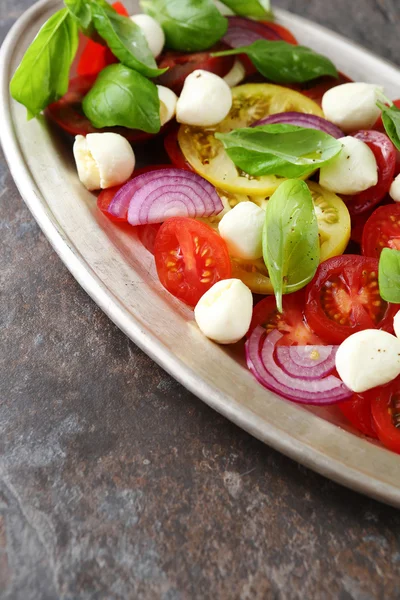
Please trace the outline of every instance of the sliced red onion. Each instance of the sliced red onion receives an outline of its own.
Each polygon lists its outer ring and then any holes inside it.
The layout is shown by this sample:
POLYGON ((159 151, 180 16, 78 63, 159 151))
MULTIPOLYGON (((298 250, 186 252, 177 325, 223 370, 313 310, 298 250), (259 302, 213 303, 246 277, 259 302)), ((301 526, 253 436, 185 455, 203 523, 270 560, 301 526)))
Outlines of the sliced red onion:
POLYGON ((215 215, 223 210, 223 204, 214 187, 199 175, 182 169, 171 168, 162 170, 150 171, 135 178, 123 186, 115 196, 108 209, 111 214, 122 218, 128 214, 128 220, 131 225, 138 225, 162 222, 172 216, 205 217, 215 215))
POLYGON ((290 376, 278 366, 274 358, 274 352, 277 342, 281 339, 282 335, 278 330, 274 330, 266 336, 264 328, 257 326, 246 343, 246 358, 248 367, 259 382, 268 389, 288 399, 301 404, 321 405, 327 405, 336 403, 351 397, 352 393, 343 383, 340 379, 332 375, 322 379, 310 381, 290 376))
POLYGON ((335 367, 335 358, 338 346, 318 346, 309 345, 305 346, 277 346, 275 352, 277 362, 282 369, 288 374, 297 378, 307 380, 320 379, 332 373, 335 367))
POLYGON ((251 127, 276 124, 288 124, 301 127, 315 129, 319 130, 337 139, 344 137, 345 135, 338 127, 329 121, 321 117, 305 113, 295 112, 286 112, 282 113, 278 113, 271 115, 252 124, 251 127))
POLYGON ((281 41, 282 37, 273 29, 267 25, 242 17, 228 17, 228 28, 226 33, 222 40, 224 42, 232 48, 237 48, 249 45, 258 40, 263 39, 267 39, 273 41, 281 41))

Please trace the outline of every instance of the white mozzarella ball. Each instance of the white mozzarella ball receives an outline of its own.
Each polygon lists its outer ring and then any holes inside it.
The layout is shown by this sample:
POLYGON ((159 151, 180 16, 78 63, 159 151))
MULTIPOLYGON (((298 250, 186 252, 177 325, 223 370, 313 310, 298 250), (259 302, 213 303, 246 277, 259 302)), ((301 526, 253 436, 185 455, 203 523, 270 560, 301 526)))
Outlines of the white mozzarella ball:
POLYGON ((243 259, 249 260, 261 258, 263 254, 262 245, 262 235, 265 218, 265 211, 254 203, 250 202, 241 202, 238 204, 223 217, 219 224, 219 232, 221 236, 227 244, 229 252, 232 256, 243 259))
POLYGON ((389 193, 392 199, 396 202, 400 202, 400 175, 398 175, 393 182, 390 188, 390 189, 389 193))
POLYGON ((234 16, 235 13, 227 6, 224 3, 219 0, 213 0, 214 4, 219 11, 223 16, 234 16))
POLYGON ((160 102, 160 115, 161 125, 165 124, 173 118, 175 117, 176 111, 176 107, 178 99, 177 95, 171 90, 165 86, 157 85, 158 94, 160 102))
POLYGON ((322 108, 326 118, 338 126, 345 132, 351 132, 360 129, 370 129, 374 125, 380 114, 380 109, 377 107, 376 103, 379 98, 379 93, 383 92, 383 88, 377 85, 364 83, 347 83, 332 88, 325 93, 322 100, 322 108))
POLYGON ((232 344, 237 342, 242 339, 249 329, 252 317, 253 303, 253 299, 252 294, 248 287, 241 281, 237 279, 229 279, 220 281, 213 285, 211 289, 206 292, 199 301, 194 310, 195 319, 199 328, 205 336, 220 344, 232 344))
POLYGON ((394 318, 394 330, 397 337, 400 338, 400 309, 396 314, 394 318))
POLYGON ((144 36, 145 37, 151 52, 154 58, 158 57, 161 53, 165 44, 165 35, 163 30, 159 23, 152 17, 146 14, 137 14, 130 17, 133 22, 140 27, 144 36))
POLYGON ((342 150, 337 157, 330 161, 327 165, 322 167, 320 171, 320 184, 327 189, 335 193, 351 195, 356 194, 376 185, 378 182, 378 169, 376 160, 373 152, 364 142, 352 136, 339 139, 343 146, 342 150))
POLYGON ((125 183, 133 173, 135 165, 135 155, 128 141, 120 134, 108 133, 99 133, 89 134, 85 137, 78 135, 76 137, 73 150, 78 172, 79 178, 88 190, 104 189, 125 183))
POLYGON ((210 72, 202 70, 195 70, 186 79, 176 108, 177 120, 180 123, 196 126, 212 126, 221 122, 228 114, 232 106, 232 96, 231 91, 227 83, 220 77, 210 72))
POLYGON ((340 345, 336 355, 336 368, 342 380, 353 392, 361 393, 381 385, 387 384, 396 378, 400 373, 400 340, 387 332, 379 330, 366 330, 353 334, 340 345))
POLYGON ((230 71, 224 76, 224 80, 231 88, 236 86, 244 80, 246 76, 246 70, 243 64, 239 59, 235 59, 235 61, 230 71))

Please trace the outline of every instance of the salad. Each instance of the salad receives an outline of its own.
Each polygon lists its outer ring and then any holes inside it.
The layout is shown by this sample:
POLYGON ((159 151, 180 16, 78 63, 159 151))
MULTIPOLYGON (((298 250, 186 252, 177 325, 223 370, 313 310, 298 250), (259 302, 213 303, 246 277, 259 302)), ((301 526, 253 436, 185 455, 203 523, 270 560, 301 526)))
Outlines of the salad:
POLYGON ((23 58, 10 84, 11 96, 26 107, 29 120, 43 113, 73 140, 73 152, 80 181, 90 191, 97 193, 97 207, 116 226, 128 223, 153 257, 160 282, 170 294, 194 309, 193 317, 203 334, 218 344, 244 343, 247 367, 262 386, 293 402, 312 405, 335 405, 358 431, 400 454, 400 183, 400 101, 389 101, 379 83, 353 82, 326 57, 298 44, 292 33, 275 21, 268 0, 141 0, 142 13, 130 16, 122 3, 109 4, 104 0, 64 0, 65 7, 52 16, 43 26, 23 58), (144 143, 164 151, 164 163, 137 169, 136 160, 144 143))

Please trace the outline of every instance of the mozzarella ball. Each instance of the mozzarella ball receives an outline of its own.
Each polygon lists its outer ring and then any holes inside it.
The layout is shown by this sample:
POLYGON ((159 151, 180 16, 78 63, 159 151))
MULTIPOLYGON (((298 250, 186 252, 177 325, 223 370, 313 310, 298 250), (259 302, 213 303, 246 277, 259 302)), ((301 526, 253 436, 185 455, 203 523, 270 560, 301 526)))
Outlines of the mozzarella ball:
POLYGON ((175 117, 178 98, 174 92, 168 88, 160 85, 156 85, 160 102, 160 118, 162 126, 175 117))
POLYGON ((235 59, 235 61, 230 71, 224 76, 224 80, 231 88, 236 86, 244 80, 246 76, 246 70, 243 64, 239 59, 235 59))
POLYGON ((220 281, 213 285, 211 289, 206 292, 199 301, 195 308, 194 313, 195 319, 199 328, 205 336, 220 344, 232 344, 237 342, 242 339, 249 329, 252 317, 253 305, 253 298, 250 289, 241 281, 237 279, 229 279, 220 281))
POLYGON ((360 129, 370 129, 374 125, 380 114, 380 110, 377 106, 376 103, 379 98, 379 92, 383 92, 383 88, 374 84, 360 83, 347 83, 332 88, 325 93, 322 100, 322 108, 326 118, 338 126, 345 132, 351 132, 360 129))
POLYGON ((254 203, 250 202, 241 202, 238 204, 223 217, 219 224, 219 233, 226 243, 230 254, 235 257, 248 260, 261 258, 263 254, 262 245, 262 235, 265 218, 265 211, 254 203))
POLYGON ((356 138, 349 136, 339 140, 343 146, 342 150, 337 157, 336 157, 320 169, 320 184, 327 189, 335 193, 351 195, 356 194, 376 185, 378 182, 378 169, 376 160, 374 154, 367 144, 356 138))
POLYGON ((130 17, 130 18, 135 24, 139 26, 147 42, 151 52, 154 58, 158 57, 161 53, 165 44, 165 35, 163 30, 159 23, 152 17, 146 14, 137 14, 130 17))
POLYGON ((361 393, 394 380, 400 373, 400 340, 387 332, 379 330, 366 330, 353 334, 340 345, 336 355, 336 368, 345 385, 354 392, 361 393))
POLYGON ((73 151, 77 167, 79 179, 89 191, 101 189, 104 189, 125 183, 133 173, 135 165, 135 156, 131 146, 125 138, 118 134, 108 133, 99 133, 89 134, 85 137, 78 135, 75 140, 73 151))
POLYGON ((393 321, 394 329, 395 333, 398 338, 400 338, 400 309, 396 314, 394 318, 394 323, 393 321))
POLYGON ((228 114, 232 106, 232 96, 231 91, 227 83, 220 77, 210 72, 199 70, 195 70, 186 78, 185 83, 176 107, 177 121, 181 123, 196 126, 212 126, 221 122, 228 114))
POLYGON ((389 193, 392 199, 396 202, 400 202, 400 175, 398 175, 393 182, 390 188, 389 193))
POLYGON ((219 0, 213 0, 214 4, 219 11, 223 16, 234 16, 235 13, 227 6, 224 3, 219 0))

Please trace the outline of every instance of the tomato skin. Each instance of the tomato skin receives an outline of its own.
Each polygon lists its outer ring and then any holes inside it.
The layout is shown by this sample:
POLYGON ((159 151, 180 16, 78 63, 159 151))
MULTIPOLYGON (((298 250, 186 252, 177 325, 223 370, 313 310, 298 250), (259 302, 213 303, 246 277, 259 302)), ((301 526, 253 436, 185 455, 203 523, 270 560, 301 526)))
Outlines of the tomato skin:
POLYGON ((400 453, 400 378, 397 379, 385 386, 379 387, 369 391, 365 394, 370 399, 373 419, 379 439, 385 447, 397 453, 400 453))
MULTIPOLYGON (((77 74, 80 76, 85 76, 96 75, 106 67, 119 61, 111 52, 108 47, 89 38, 87 38, 87 42, 80 57, 77 68, 77 74)), ((121 2, 115 2, 112 6, 116 12, 122 16, 129 16, 128 12, 121 2)))
POLYGON ((167 154, 172 164, 177 168, 183 169, 185 170, 194 172, 189 162, 185 158, 180 147, 178 139, 179 126, 172 128, 170 132, 165 136, 164 141, 164 147, 167 154))
POLYGON ((290 86, 299 91, 314 101, 321 106, 323 97, 326 92, 336 86, 352 82, 353 80, 343 73, 339 72, 339 79, 329 76, 324 76, 310 82, 294 86, 290 86))
POLYGON ((275 31, 282 39, 282 40, 294 45, 298 45, 298 42, 294 35, 285 27, 276 22, 264 21, 260 22, 264 24, 275 31))
POLYGON ((368 219, 364 227, 362 241, 362 252, 364 256, 370 256, 379 258, 383 248, 388 248, 400 250, 400 205, 395 203, 377 208, 368 219))
POLYGON ((181 217, 173 217, 164 222, 160 228, 155 240, 154 252, 157 271, 161 284, 173 295, 190 306, 194 307, 203 295, 217 282, 231 277, 231 265, 228 250, 225 242, 211 227, 194 219, 181 217))
POLYGON ((346 200, 351 215, 358 215, 366 212, 381 202, 388 192, 393 181, 396 167, 396 149, 390 140, 385 134, 373 130, 369 131, 359 131, 353 136, 367 144, 374 154, 378 167, 378 181, 377 185, 351 197, 347 197, 346 200))
POLYGON ((339 344, 352 334, 365 329, 382 329, 393 333, 393 318, 397 311, 396 305, 388 304, 380 298, 377 279, 378 275, 378 260, 374 258, 352 255, 345 255, 332 258, 320 264, 313 280, 306 288, 306 301, 305 314, 308 324, 314 332, 328 343, 339 344))
POLYGON ((151 224, 141 225, 135 227, 139 240, 148 251, 149 252, 154 255, 154 249, 156 237, 161 226, 160 222, 155 224, 151 224))
POLYGON ((283 297, 283 312, 279 313, 276 306, 276 301, 274 296, 269 296, 263 299, 255 305, 252 319, 247 337, 249 337, 254 329, 260 325, 265 328, 268 332, 276 328, 285 335, 279 343, 283 345, 320 345, 324 343, 309 327, 305 320, 304 314, 305 302, 305 293, 303 289, 299 291, 283 297))
POLYGON ((338 404, 338 407, 341 412, 353 426, 355 428, 363 434, 374 439, 378 438, 374 421, 372 417, 371 402, 367 394, 354 394, 351 399, 338 404))
POLYGON ((158 62, 159 68, 167 68, 170 69, 158 77, 158 82, 163 85, 171 89, 178 95, 181 93, 186 77, 196 70, 199 69, 211 72, 223 78, 232 68, 234 61, 234 57, 212 57, 210 53, 228 49, 225 44, 220 44, 208 52, 186 53, 169 51, 162 54, 158 62))

